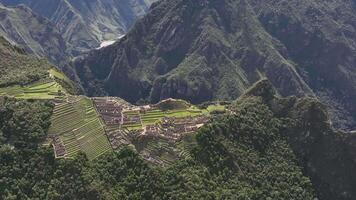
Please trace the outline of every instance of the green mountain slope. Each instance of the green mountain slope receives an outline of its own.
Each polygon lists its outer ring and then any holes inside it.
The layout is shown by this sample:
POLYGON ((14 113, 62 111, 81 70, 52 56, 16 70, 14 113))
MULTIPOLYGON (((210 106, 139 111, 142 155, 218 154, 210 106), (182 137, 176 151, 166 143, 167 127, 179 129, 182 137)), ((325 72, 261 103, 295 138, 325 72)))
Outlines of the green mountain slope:
POLYGON ((115 45, 102 50, 92 52, 88 57, 75 63, 77 71, 84 86, 90 94, 97 94, 104 90, 110 94, 121 96, 132 102, 137 101, 142 98, 155 102, 170 97, 188 99, 194 102, 200 102, 212 99, 232 99, 238 97, 253 83, 263 77, 268 76, 273 80, 277 73, 283 73, 279 80, 274 81, 276 86, 286 95, 312 93, 308 87, 296 72, 293 65, 289 62, 275 49, 276 41, 263 31, 248 4, 243 1, 206 1, 206 5, 200 1, 170 1, 157 2, 146 17, 138 22, 128 35, 115 45), (104 88, 95 88, 94 82, 104 83, 104 88), (265 57, 254 59, 263 52, 265 57), (130 89, 138 92, 132 93, 130 89), (289 86, 288 89, 282 86, 289 86))
POLYGON ((323 102, 327 102, 333 115, 334 126, 350 129, 355 125, 355 90, 354 44, 355 34, 353 30, 356 21, 354 17, 355 5, 353 1, 335 0, 329 3, 316 0, 303 2, 265 1, 244 0, 224 1, 210 0, 205 1, 173 0, 165 0, 153 4, 148 14, 134 26, 126 36, 114 45, 100 50, 93 51, 74 63, 80 81, 89 95, 117 95, 131 102, 136 102, 142 99, 154 102, 170 97, 186 99, 196 103, 214 99, 233 99, 239 96, 251 85, 262 78, 268 78, 281 95, 313 96, 317 95, 323 102), (342 15, 337 9, 345 11, 342 15))
POLYGON ((17 84, 25 85, 46 78, 48 75, 48 71, 51 67, 48 62, 34 57, 28 56, 24 51, 24 50, 12 45, 6 40, 2 37, 0 37, 0 87, 2 87, 17 84))
POLYGON ((76 85, 61 72, 59 71, 46 60, 44 59, 40 59, 32 55, 28 55, 25 50, 11 44, 4 38, 0 36, 0 95, 2 96, 6 95, 24 99, 53 99, 58 97, 61 98, 66 94, 76 94, 79 90, 76 85))
POLYGON ((63 64, 69 61, 69 57, 70 53, 69 48, 70 45, 67 44, 58 30, 52 23, 44 18, 39 16, 33 12, 27 7, 22 5, 14 7, 6 7, 0 4, 0 35, 6 38, 13 43, 25 49, 27 53, 30 53, 39 57, 45 57, 54 64, 63 64))
POLYGON ((173 163, 167 168, 149 165, 136 153, 130 148, 126 147, 116 152, 112 152, 90 161, 80 154, 72 159, 53 159, 53 150, 35 145, 49 126, 49 117, 43 117, 53 109, 49 104, 38 102, 28 102, 9 99, 0 99, 0 128, 2 135, 0 142, 0 164, 3 187, 0 187, 0 194, 3 199, 20 198, 33 199, 37 198, 52 199, 206 199, 293 199, 352 200, 356 196, 354 189, 356 180, 351 171, 356 167, 355 154, 355 135, 338 134, 331 129, 326 110, 316 99, 304 98, 279 98, 268 81, 261 81, 230 106, 234 113, 218 117, 209 124, 200 129, 195 137, 196 141, 188 152, 190 156, 173 163), (32 145, 20 145, 23 137, 35 136, 32 145), (9 134, 20 120, 22 128, 16 128, 16 140, 10 140, 9 134), (36 112, 26 112, 29 108, 36 112), (39 120, 31 121, 40 117, 43 121, 39 120), (29 135, 27 130, 31 130, 29 135))
MULTIPOLYGON (((246 96, 258 96, 262 97, 262 103, 268 106, 275 116, 287 123, 281 131, 303 168, 303 172, 310 178, 318 195, 319 199, 331 200, 336 199, 354 199, 356 194, 353 188, 356 186, 356 177, 352 175, 356 166, 355 147, 356 137, 355 133, 347 133, 339 131, 335 131, 331 126, 331 121, 327 111, 327 107, 316 99, 310 98, 304 98, 300 99, 293 97, 285 98, 281 98, 276 95, 268 81, 261 81, 257 85, 247 92, 246 96)), ((242 99, 246 98, 245 95, 242 99)))
POLYGON ((16 5, 23 4, 31 8, 37 14, 50 20, 57 28, 67 43, 71 44, 74 48, 74 56, 79 52, 99 47, 101 42, 108 40, 115 40, 122 35, 125 34, 138 17, 143 15, 153 1, 151 0, 87 0, 48 0, 44 1, 32 0, 0 0, 5 5, 16 5))
POLYGON ((293 1, 266 1, 250 0, 251 4, 257 14, 259 20, 267 32, 282 43, 288 58, 298 64, 298 70, 305 80, 322 102, 328 105, 335 126, 339 127, 348 128, 354 127, 355 121, 356 81, 356 58, 355 54, 356 46, 355 42, 356 38, 355 26, 356 18, 355 14, 356 10, 356 5, 355 1, 344 1, 340 0, 324 1, 316 0, 310 1, 306 0, 297 2, 293 1))

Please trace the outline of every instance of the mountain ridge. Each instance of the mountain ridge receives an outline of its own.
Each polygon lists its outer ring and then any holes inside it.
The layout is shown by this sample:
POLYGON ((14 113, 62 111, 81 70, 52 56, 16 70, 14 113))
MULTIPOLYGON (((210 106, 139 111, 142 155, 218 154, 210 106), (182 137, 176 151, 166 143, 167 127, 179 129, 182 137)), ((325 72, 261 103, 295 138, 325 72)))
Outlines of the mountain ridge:
POLYGON ((13 43, 24 48, 27 52, 37 56, 38 57, 46 57, 52 62, 57 64, 69 62, 70 53, 68 52, 69 46, 63 39, 61 34, 51 22, 33 12, 26 6, 22 5, 10 7, 6 7, 0 4, 0 34, 5 37, 13 43))
POLYGON ((74 55, 78 55, 78 53, 98 47, 102 41, 116 39, 127 31, 138 17, 142 16, 146 11, 153 0, 131 0, 124 2, 117 0, 104 1, 100 0, 91 1, 61 0, 50 0, 45 2, 34 0, 0 0, 5 5, 15 5, 24 4, 40 15, 50 20, 56 27, 59 30, 66 42, 72 45, 74 49, 74 55))
MULTIPOLYGON (((234 52, 229 44, 230 43, 238 42, 238 36, 234 36, 232 31, 230 31, 228 37, 235 37, 235 39, 229 41, 227 37, 224 37, 222 32, 219 32, 219 28, 216 28, 216 26, 220 26, 219 22, 214 22, 214 18, 212 22, 203 22, 203 15, 201 18, 198 17, 197 21, 200 20, 199 22, 193 21, 194 25, 184 24, 175 24, 173 27, 170 20, 178 16, 174 15, 178 13, 182 10, 179 6, 179 2, 178 4, 176 0, 172 2, 164 1, 163 2, 157 3, 155 7, 148 14, 145 19, 138 22, 133 29, 136 31, 144 30, 147 31, 151 31, 157 34, 156 38, 148 38, 143 31, 139 33, 137 33, 137 37, 140 35, 144 35, 145 39, 141 39, 144 41, 147 37, 147 39, 154 43, 157 48, 149 49, 147 50, 155 52, 151 54, 145 54, 145 52, 140 52, 140 49, 135 49, 134 50, 135 46, 128 46, 130 42, 130 38, 132 43, 140 43, 140 39, 138 38, 130 37, 135 34, 126 36, 123 40, 119 41, 126 44, 121 45, 128 47, 127 51, 130 51, 130 47, 132 52, 130 56, 134 53, 139 54, 134 57, 130 58, 129 56, 127 61, 125 61, 125 56, 123 52, 117 52, 112 54, 119 54, 118 60, 120 60, 120 56, 124 59, 121 62, 127 62, 121 65, 129 64, 130 68, 135 68, 135 65, 140 63, 135 63, 135 58, 140 57, 148 58, 146 62, 151 62, 150 65, 154 65, 156 64, 158 68, 162 67, 164 68, 166 64, 169 68, 165 74, 163 71, 163 75, 168 75, 172 69, 183 68, 184 71, 184 61, 188 61, 192 59, 197 60, 198 64, 202 64, 202 66, 207 68, 207 62, 211 62, 214 60, 213 57, 214 56, 221 59, 227 64, 232 61, 231 57, 226 55, 234 53, 236 54, 240 52, 234 52), (177 7, 181 10, 171 13, 169 12, 163 17, 161 17, 163 21, 167 24, 157 24, 157 23, 150 28, 151 24, 148 23, 148 21, 153 20, 159 20, 154 16, 161 12, 160 11, 161 7, 166 8, 164 7, 171 7, 170 11, 177 7), (173 39, 175 38, 181 37, 182 42, 178 39, 177 41, 172 41, 171 45, 169 40, 171 36, 170 33, 178 34, 176 35, 172 35, 173 39), (188 58, 179 61, 179 56, 184 57, 184 55, 179 55, 179 51, 183 51, 180 53, 187 55, 188 58), (218 31, 215 36, 210 33, 209 27, 213 27, 211 28, 218 31), (219 50, 225 48, 231 52, 219 52, 219 50), (170 55, 174 56, 178 60, 174 61, 174 59, 169 59, 170 55), (184 33, 181 31, 186 31, 190 29, 188 28, 192 28, 191 32, 184 33), (200 27, 205 26, 201 30, 198 28, 194 28, 194 26, 200 27), (219 35, 221 35, 223 39, 227 40, 226 42, 222 41, 219 35), (214 52, 213 48, 219 49, 217 52, 214 52), (169 27, 172 29, 167 30, 163 27, 169 27), (207 60, 199 61, 201 57, 207 60), (189 54, 194 54, 190 59, 189 54), (194 40, 188 40, 191 36, 194 40), (218 45, 223 45, 227 43, 227 46, 220 46, 218 45), (193 37, 192 34, 198 35, 193 37), (177 47, 174 45, 182 45, 177 47), (201 26, 196 24, 203 24, 201 26), (162 5, 166 3, 168 5, 162 5), (215 56, 214 53, 218 53, 215 56), (227 56, 227 59, 223 58, 227 56), (172 63, 166 63, 170 61, 172 63), (178 5, 176 6, 171 6, 173 5, 178 5), (196 55, 196 58, 193 56, 196 55), (177 29, 177 33, 175 32, 177 29), (179 64, 183 64, 179 66, 179 64), (183 47, 180 49, 178 48, 183 47), (161 34, 161 36, 158 35, 161 34)), ((169 88, 160 91, 161 84, 166 84, 160 82, 167 82, 164 77, 160 76, 163 77, 159 80, 148 80, 153 82, 149 84, 153 87, 151 94, 151 98, 154 102, 158 100, 162 92, 163 98, 167 97, 171 95, 174 97, 174 91, 170 93, 169 88)), ((243 90, 247 88, 249 84, 249 79, 255 81, 259 79, 259 74, 251 70, 252 75, 249 76, 243 73, 238 73, 237 77, 240 77, 240 79, 236 85, 240 86, 242 88, 237 88, 235 87, 231 90, 235 89, 235 93, 242 94, 243 90)), ((297 85, 300 84, 300 86, 294 86, 297 88, 305 88, 303 89, 295 89, 298 90, 303 90, 307 91, 308 88, 298 76, 293 72, 294 70, 292 66, 287 64, 285 67, 286 73, 291 73, 291 76, 298 80, 299 78, 297 85)), ((121 78, 113 77, 117 70, 121 71, 117 68, 121 67, 120 63, 116 63, 116 67, 114 63, 112 70, 112 71, 105 81, 114 81, 114 79, 119 79, 121 78)), ((190 4, 186 6, 190 8, 195 8, 200 6, 199 2, 184 1, 185 4, 190 4)), ((183 19, 184 18, 189 18, 189 15, 194 15, 194 12, 188 13, 192 11, 186 11, 185 16, 178 14, 179 18, 183 19)), ((209 70, 215 70, 219 71, 219 68, 224 68, 218 65, 214 67, 208 66, 209 70)), ((160 75, 160 69, 150 69, 152 73, 156 73, 159 78, 160 75)), ((215 13, 206 9, 206 13, 202 13, 202 15, 206 14, 213 17, 215 13)), ((232 63, 230 68, 234 68, 233 66, 239 65, 236 61, 232 63)), ((245 6, 244 8, 239 9, 239 11, 249 12, 245 6)), ((243 16, 238 16, 228 16, 230 17, 234 17, 235 20, 243 16)), ((208 87, 209 83, 205 83, 201 88, 208 87)), ((217 7, 220 5, 217 1, 213 6, 217 7)), ((206 97, 199 101, 210 99, 212 97, 206 97)), ((129 99, 131 100, 138 101, 138 97, 133 99, 129 99)), ((194 101, 191 97, 192 93, 187 97, 194 101)), ((199 11, 197 9, 195 14, 199 15, 199 11)), ((245 1, 239 1, 239 5, 243 5, 240 3, 245 1)), ((220 12, 220 16, 224 14, 223 12, 220 12)), ((244 22, 240 21, 242 27, 244 22)), ((235 8, 238 3, 234 3, 235 8)), ((112 59, 111 64, 115 62, 112 59)), ((234 72, 231 69, 229 73, 234 72)), ((222 27, 227 29, 230 27, 222 27)), ((247 36, 245 32, 240 34, 244 34, 247 36)), ((119 46, 118 42, 115 46, 119 46)), ((243 59, 235 59, 240 61, 243 59)), ((236 97, 239 95, 234 95, 232 96, 236 97)), ((271 43, 271 38, 268 38, 271 43)), ((145 45, 143 41, 142 44, 140 45, 145 45)), ((215 61, 212 65, 217 63, 215 61)), ((168 83, 166 85, 170 84, 168 79, 168 83)), ((198 94, 205 95, 198 92, 198 94)), ((245 45, 244 43, 239 46, 245 45)), ((213 0, 208 2, 214 2, 213 0)), ((228 9, 227 7, 222 9, 228 9)), ((108 52, 103 50, 102 52, 108 52)), ((278 53, 276 56, 280 56, 278 53)), ((216 88, 218 86, 212 86, 216 88)), ((182 84, 185 85, 184 81, 182 84)), ((97 68, 101 67, 99 65, 97 68)), ((209 72, 207 74, 209 77, 209 72)), ((286 93, 288 91, 283 91, 286 93)), ((299 91, 295 93, 300 93, 299 91)), ((219 96, 224 96, 223 94, 219 96)), ((226 72, 224 73, 221 74, 226 74, 226 72)), ((144 49, 144 51, 148 49, 144 49)), ((101 76, 98 78, 102 78, 101 76)), ((180 84, 179 82, 176 84, 180 84)), ((223 93, 224 91, 220 92, 223 93)), ((105 63, 108 64, 108 62, 105 63)), ((227 85, 227 83, 224 84, 227 85)))
MULTIPOLYGON (((224 112, 215 112, 210 107, 213 103, 193 106, 184 101, 167 100, 155 105, 133 106, 120 99, 108 97, 90 99, 83 96, 70 95, 63 87, 49 88, 55 86, 35 79, 20 87, 25 90, 25 94, 18 95, 19 87, 4 88, 0 83, 0 159, 1 174, 5 177, 5 187, 0 188, 2 198, 24 196, 36 198, 49 188, 52 196, 65 197, 73 199, 110 199, 128 196, 134 193, 135 197, 153 199, 206 199, 207 195, 213 199, 241 197, 263 199, 284 199, 292 197, 297 199, 352 200, 356 194, 354 190, 356 179, 352 174, 355 165, 356 134, 336 131, 332 128, 326 107, 315 98, 281 97, 267 78, 257 82, 236 100, 229 102, 217 102, 227 108, 224 112), (127 119, 134 120, 136 115, 143 116, 145 125, 157 123, 150 120, 167 120, 165 115, 173 116, 168 111, 176 110, 177 119, 190 112, 195 115, 201 109, 211 113, 211 120, 194 132, 183 134, 181 140, 167 141, 159 136, 147 132, 139 137, 136 131, 114 131, 121 126, 108 126, 108 135, 100 125, 99 111, 105 123, 111 124, 113 115, 108 109, 119 108, 120 104, 127 104, 127 119), (145 182, 147 188, 128 183, 131 188, 122 185, 124 176, 129 181, 145 182), (75 186, 82 189, 62 191, 63 186, 56 183, 67 176, 65 187, 71 188, 75 186), (12 175, 15 168, 17 174, 28 177, 25 182, 30 184, 22 184, 21 179, 12 175), (64 145, 69 154, 70 159, 62 159, 64 145), (43 145, 43 139, 54 136, 48 146, 43 145), (79 153, 74 144, 84 148, 85 154, 79 153), (123 140, 131 141, 131 143, 114 143, 123 140), (88 131, 92 122, 96 128, 88 131), (31 186, 40 181, 41 185, 37 187, 31 186), (20 185, 27 190, 18 191, 20 185), (97 139, 100 127, 101 140, 97 139), (193 185, 198 188, 188 187, 184 184, 193 185), (154 174, 146 174, 142 176, 147 170, 154 174), (152 190, 152 183, 158 189, 152 190), (43 175, 43 165, 47 170, 43 175), (123 134, 120 138, 114 134, 123 134), (49 92, 45 97, 43 92, 49 92), (187 109, 184 114, 181 109, 187 109), (90 120, 83 120, 78 123, 81 118, 90 120), (28 165, 34 166, 29 170, 28 165), (81 143, 76 142, 86 139, 81 143)), ((42 72, 43 80, 48 79, 49 66, 33 57, 26 55, 25 51, 12 45, 0 37, 0 56, 2 61, 16 57, 15 61, 20 63, 8 63, 8 69, 0 68, 9 74, 5 78, 14 79, 13 75, 19 75, 16 70, 22 71, 30 69, 29 61, 34 62, 31 72, 42 72), (13 68, 22 65, 23 69, 13 68)), ((58 71, 52 71, 50 75, 53 82, 70 81, 58 71)), ((18 77, 18 82, 24 84, 29 73, 22 73, 26 76, 18 77)), ((190 117, 186 123, 190 126, 194 118, 190 117)), ((177 136, 168 132, 166 137, 177 136)), ((0 79, 5 81, 3 72, 0 79)), ((214 106, 218 111, 222 106, 214 106)), ((133 128, 129 122, 126 126, 133 128)), ((139 122, 138 127, 144 126, 139 122)))
MULTIPOLYGON (((154 4, 146 16, 140 20, 136 24, 126 36, 112 46, 104 49, 93 51, 83 58, 76 60, 73 64, 79 79, 88 95, 113 95, 120 96, 131 102, 144 101, 156 102, 167 97, 181 98, 197 103, 214 99, 233 99, 241 95, 250 86, 257 81, 266 77, 270 80, 281 95, 317 96, 329 105, 335 126, 350 130, 356 125, 356 117, 352 111, 348 112, 348 108, 356 109, 352 103, 356 92, 354 79, 353 54, 345 54, 337 48, 329 48, 331 51, 322 51, 318 53, 312 45, 337 46, 338 42, 323 39, 328 32, 324 30, 325 34, 318 34, 322 39, 311 42, 312 37, 307 37, 303 44, 303 26, 307 27, 314 23, 314 32, 318 33, 319 25, 307 18, 295 17, 291 20, 283 22, 286 27, 285 31, 278 20, 274 20, 262 16, 284 15, 287 11, 289 6, 294 6, 293 12, 295 16, 313 11, 315 16, 321 15, 318 10, 328 11, 329 7, 317 0, 308 3, 297 12, 298 4, 266 1, 260 7, 259 1, 250 0, 230 1, 200 1, 164 0, 154 4), (286 39, 291 37, 299 39, 291 45, 287 43, 286 39), (326 62, 330 72, 323 71, 321 65, 326 62), (338 53, 338 59, 330 60, 332 52, 338 53), (288 31, 288 27, 293 30, 294 24, 299 27, 300 31, 288 31), (271 32, 273 25, 281 36, 271 32), (311 67, 305 63, 315 63, 315 67, 311 67), (342 92, 342 88, 348 88, 349 92, 342 92), (138 93, 130 93, 131 89, 138 93), (330 86, 330 81, 336 84, 330 86), (303 48, 310 49, 303 52, 303 48), (296 50, 292 50, 293 44, 296 50)), ((344 7, 348 5, 348 10, 352 10, 354 3, 350 2, 345 3, 339 0, 334 0, 333 5, 344 7)), ((333 22, 329 17, 319 18, 320 24, 329 24, 333 22)), ((343 43, 344 52, 352 52, 353 47, 343 43)), ((331 33, 341 29, 336 26, 329 29, 331 33)), ((348 32, 353 36, 354 32, 348 32)))

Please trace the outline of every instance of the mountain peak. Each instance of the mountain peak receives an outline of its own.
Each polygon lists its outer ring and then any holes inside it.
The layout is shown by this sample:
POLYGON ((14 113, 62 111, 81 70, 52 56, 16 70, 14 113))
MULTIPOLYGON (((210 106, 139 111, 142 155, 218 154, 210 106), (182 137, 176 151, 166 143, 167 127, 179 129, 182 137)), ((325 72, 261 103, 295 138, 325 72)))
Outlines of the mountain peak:
POLYGON ((275 42, 272 37, 265 33, 249 4, 245 0, 231 1, 202 0, 198 1, 188 0, 166 0, 155 4, 149 13, 133 27, 123 40, 108 48, 93 52, 83 60, 74 64, 81 80, 91 95, 107 93, 111 95, 121 96, 132 103, 144 99, 154 102, 170 97, 185 99, 197 103, 214 99, 234 99, 239 96, 256 81, 267 76, 282 95, 311 93, 310 89, 295 71, 293 63, 287 62, 274 46, 275 42), (282 85, 273 78, 275 71, 279 71, 293 81, 287 85, 282 85), (101 82, 105 87, 99 88, 91 82, 101 82), (138 92, 134 93, 128 92, 127 87, 138 92))

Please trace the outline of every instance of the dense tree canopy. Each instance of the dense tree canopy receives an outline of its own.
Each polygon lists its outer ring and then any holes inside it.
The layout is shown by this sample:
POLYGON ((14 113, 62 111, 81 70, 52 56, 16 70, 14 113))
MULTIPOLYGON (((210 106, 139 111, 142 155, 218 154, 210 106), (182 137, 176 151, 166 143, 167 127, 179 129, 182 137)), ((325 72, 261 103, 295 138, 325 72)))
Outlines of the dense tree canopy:
POLYGON ((128 146, 117 152, 104 155, 93 161, 88 161, 84 154, 80 154, 74 159, 54 159, 52 149, 38 145, 45 135, 49 122, 48 117, 51 112, 51 104, 44 102, 17 101, 9 99, 4 99, 1 105, 1 116, 2 144, 0 150, 0 192, 2 199, 123 199, 137 200, 166 199, 313 199, 315 195, 310 179, 304 176, 295 156, 281 132, 284 122, 274 116, 267 106, 258 98, 252 97, 236 105, 236 114, 222 117, 201 129, 197 135, 197 145, 191 153, 191 158, 178 161, 167 168, 162 168, 150 165, 128 146))

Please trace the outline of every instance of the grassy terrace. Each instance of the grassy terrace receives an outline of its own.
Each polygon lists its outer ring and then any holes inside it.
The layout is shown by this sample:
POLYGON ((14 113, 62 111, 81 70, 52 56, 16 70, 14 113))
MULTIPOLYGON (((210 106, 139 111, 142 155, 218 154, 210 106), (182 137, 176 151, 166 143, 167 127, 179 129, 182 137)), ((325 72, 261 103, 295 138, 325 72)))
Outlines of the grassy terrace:
POLYGON ((53 81, 48 81, 50 82, 40 82, 27 86, 21 87, 23 86, 15 86, 4 88, 0 88, 0 95, 6 95, 13 96, 20 99, 52 99, 57 98, 62 96, 63 89, 57 82, 53 81))
POLYGON ((163 111, 159 109, 152 110, 147 112, 143 114, 141 114, 141 118, 143 125, 147 125, 154 124, 160 121, 165 117, 172 117, 179 118, 190 117, 194 117, 202 115, 207 115, 216 110, 223 110, 226 108, 223 106, 210 106, 206 109, 199 109, 193 106, 190 107, 186 109, 178 109, 163 111))
POLYGON ((130 124, 124 125, 123 128, 126 128, 130 130, 135 130, 142 129, 142 125, 144 126, 151 125, 155 124, 159 122, 165 117, 185 118, 186 117, 194 117, 202 115, 209 115, 211 112, 216 111, 223 111, 225 110, 225 106, 221 105, 210 105, 208 108, 204 109, 200 109, 194 106, 191 106, 187 108, 174 109, 170 110, 166 110, 164 111, 160 109, 156 109, 148 111, 144 113, 140 113, 137 111, 128 111, 124 112, 124 115, 131 116, 135 115, 139 115, 141 119, 142 123, 130 124))
MULTIPOLYGON (((129 130, 137 130, 142 129, 142 125, 139 121, 138 123, 126 124, 123 125, 122 128, 125 128, 129 130)), ((123 113, 125 114, 123 115, 130 116, 140 116, 140 115, 139 111, 127 111, 123 113)))
POLYGON ((8 87, 2 88, 0 88, 0 95, 5 95, 14 96, 15 98, 24 99, 50 99, 61 98, 66 92, 64 88, 58 83, 53 78, 57 78, 62 80, 69 81, 65 76, 65 75, 58 71, 54 69, 50 69, 49 72, 49 76, 50 78, 39 81, 35 83, 24 86, 16 85, 8 87))
POLYGON ((67 102, 57 105, 54 110, 51 120, 52 124, 49 130, 49 135, 58 135, 62 140, 67 151, 66 157, 72 157, 80 151, 84 152, 90 160, 92 160, 106 152, 112 150, 105 134, 104 126, 94 108, 91 100, 85 97, 76 97, 71 100, 71 102, 67 102))

